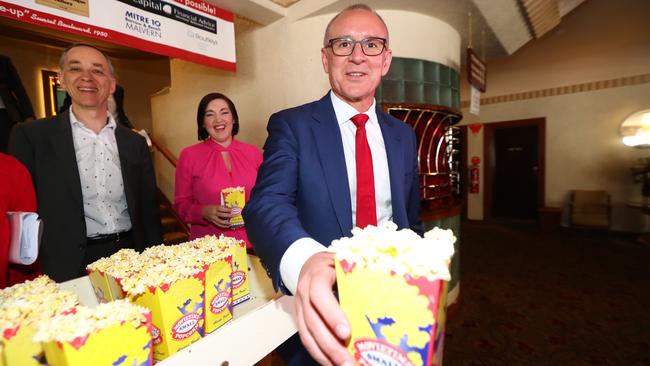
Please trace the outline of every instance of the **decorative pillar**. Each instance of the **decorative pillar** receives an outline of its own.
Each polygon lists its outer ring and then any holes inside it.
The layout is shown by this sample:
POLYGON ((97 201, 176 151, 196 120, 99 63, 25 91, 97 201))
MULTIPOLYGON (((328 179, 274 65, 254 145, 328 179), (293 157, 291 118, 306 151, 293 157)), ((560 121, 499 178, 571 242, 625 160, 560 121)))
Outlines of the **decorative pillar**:
POLYGON ((426 231, 436 226, 453 230, 457 240, 455 246, 456 252, 450 268, 452 279, 449 284, 448 306, 455 304, 458 299, 460 287, 460 261, 459 257, 460 241, 460 217, 462 205, 460 191, 460 133, 458 128, 453 126, 462 118, 459 108, 460 104, 459 75, 456 70, 436 62, 410 58, 393 57, 392 65, 376 94, 376 98, 386 112, 414 127, 418 142, 420 193, 422 208, 421 216, 426 231))

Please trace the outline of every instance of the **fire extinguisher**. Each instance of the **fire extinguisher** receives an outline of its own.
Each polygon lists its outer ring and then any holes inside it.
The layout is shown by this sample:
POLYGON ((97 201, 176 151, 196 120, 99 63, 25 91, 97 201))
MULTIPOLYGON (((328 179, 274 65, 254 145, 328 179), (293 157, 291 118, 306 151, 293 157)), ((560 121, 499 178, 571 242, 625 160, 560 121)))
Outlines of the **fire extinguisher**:
POLYGON ((474 156, 470 159, 472 164, 470 167, 470 186, 469 193, 475 194, 479 193, 480 179, 480 174, 479 167, 480 159, 478 156, 474 156))

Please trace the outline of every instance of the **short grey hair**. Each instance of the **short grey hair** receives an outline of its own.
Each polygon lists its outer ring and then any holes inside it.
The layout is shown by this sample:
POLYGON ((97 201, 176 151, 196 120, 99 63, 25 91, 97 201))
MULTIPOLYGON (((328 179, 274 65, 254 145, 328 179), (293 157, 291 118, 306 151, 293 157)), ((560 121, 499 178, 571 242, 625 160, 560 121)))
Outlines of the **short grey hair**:
POLYGON ((100 53, 104 57, 107 62, 110 74, 115 79, 115 71, 112 63, 109 57, 103 52, 95 46, 89 44, 83 43, 76 43, 67 47, 63 52, 60 57, 59 62, 59 67, 62 72, 64 68, 65 58, 68 52, 72 49, 78 47, 88 47, 94 49, 100 53))
POLYGON ((359 3, 358 4, 354 4, 347 7, 340 12, 330 20, 326 28, 323 41, 323 46, 326 47, 328 46, 328 41, 329 41, 328 37, 331 27, 335 20, 345 13, 350 11, 359 10, 366 11, 371 13, 377 17, 381 22, 386 30, 386 44, 388 44, 388 28, 385 22, 381 16, 367 4, 359 3))

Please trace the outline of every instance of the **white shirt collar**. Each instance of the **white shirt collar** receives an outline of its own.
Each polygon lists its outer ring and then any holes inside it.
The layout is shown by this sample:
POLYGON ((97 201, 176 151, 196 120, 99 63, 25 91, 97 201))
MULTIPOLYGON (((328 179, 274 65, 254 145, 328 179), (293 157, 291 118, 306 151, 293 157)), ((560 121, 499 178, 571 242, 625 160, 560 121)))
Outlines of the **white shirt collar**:
MULTIPOLYGON (((341 125, 349 121, 351 117, 360 113, 353 107, 341 99, 334 93, 330 90, 330 97, 336 116, 338 124, 341 125)), ((373 97, 373 102, 367 111, 362 113, 369 115, 369 122, 374 124, 377 119, 375 105, 376 107, 376 101, 373 97)))
MULTIPOLYGON (((83 122, 79 120, 73 112, 72 107, 72 105, 69 109, 69 113, 70 121, 71 125, 74 126, 82 127, 87 129, 87 128, 83 122)), ((106 125, 102 130, 102 131, 107 128, 114 130, 116 127, 116 122, 111 113, 109 112, 107 113, 108 119, 108 121, 106 125)))

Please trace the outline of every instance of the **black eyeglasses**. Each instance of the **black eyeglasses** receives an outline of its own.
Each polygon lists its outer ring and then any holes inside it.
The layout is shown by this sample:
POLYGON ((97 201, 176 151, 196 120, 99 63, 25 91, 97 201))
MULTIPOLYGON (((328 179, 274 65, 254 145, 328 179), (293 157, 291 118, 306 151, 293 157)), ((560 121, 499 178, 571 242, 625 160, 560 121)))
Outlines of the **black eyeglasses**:
POLYGON ((386 39, 378 37, 371 37, 358 41, 349 38, 338 38, 330 39, 326 48, 331 48, 334 55, 341 56, 348 56, 352 54, 357 43, 361 44, 362 52, 367 56, 376 56, 382 53, 386 46, 386 39))

